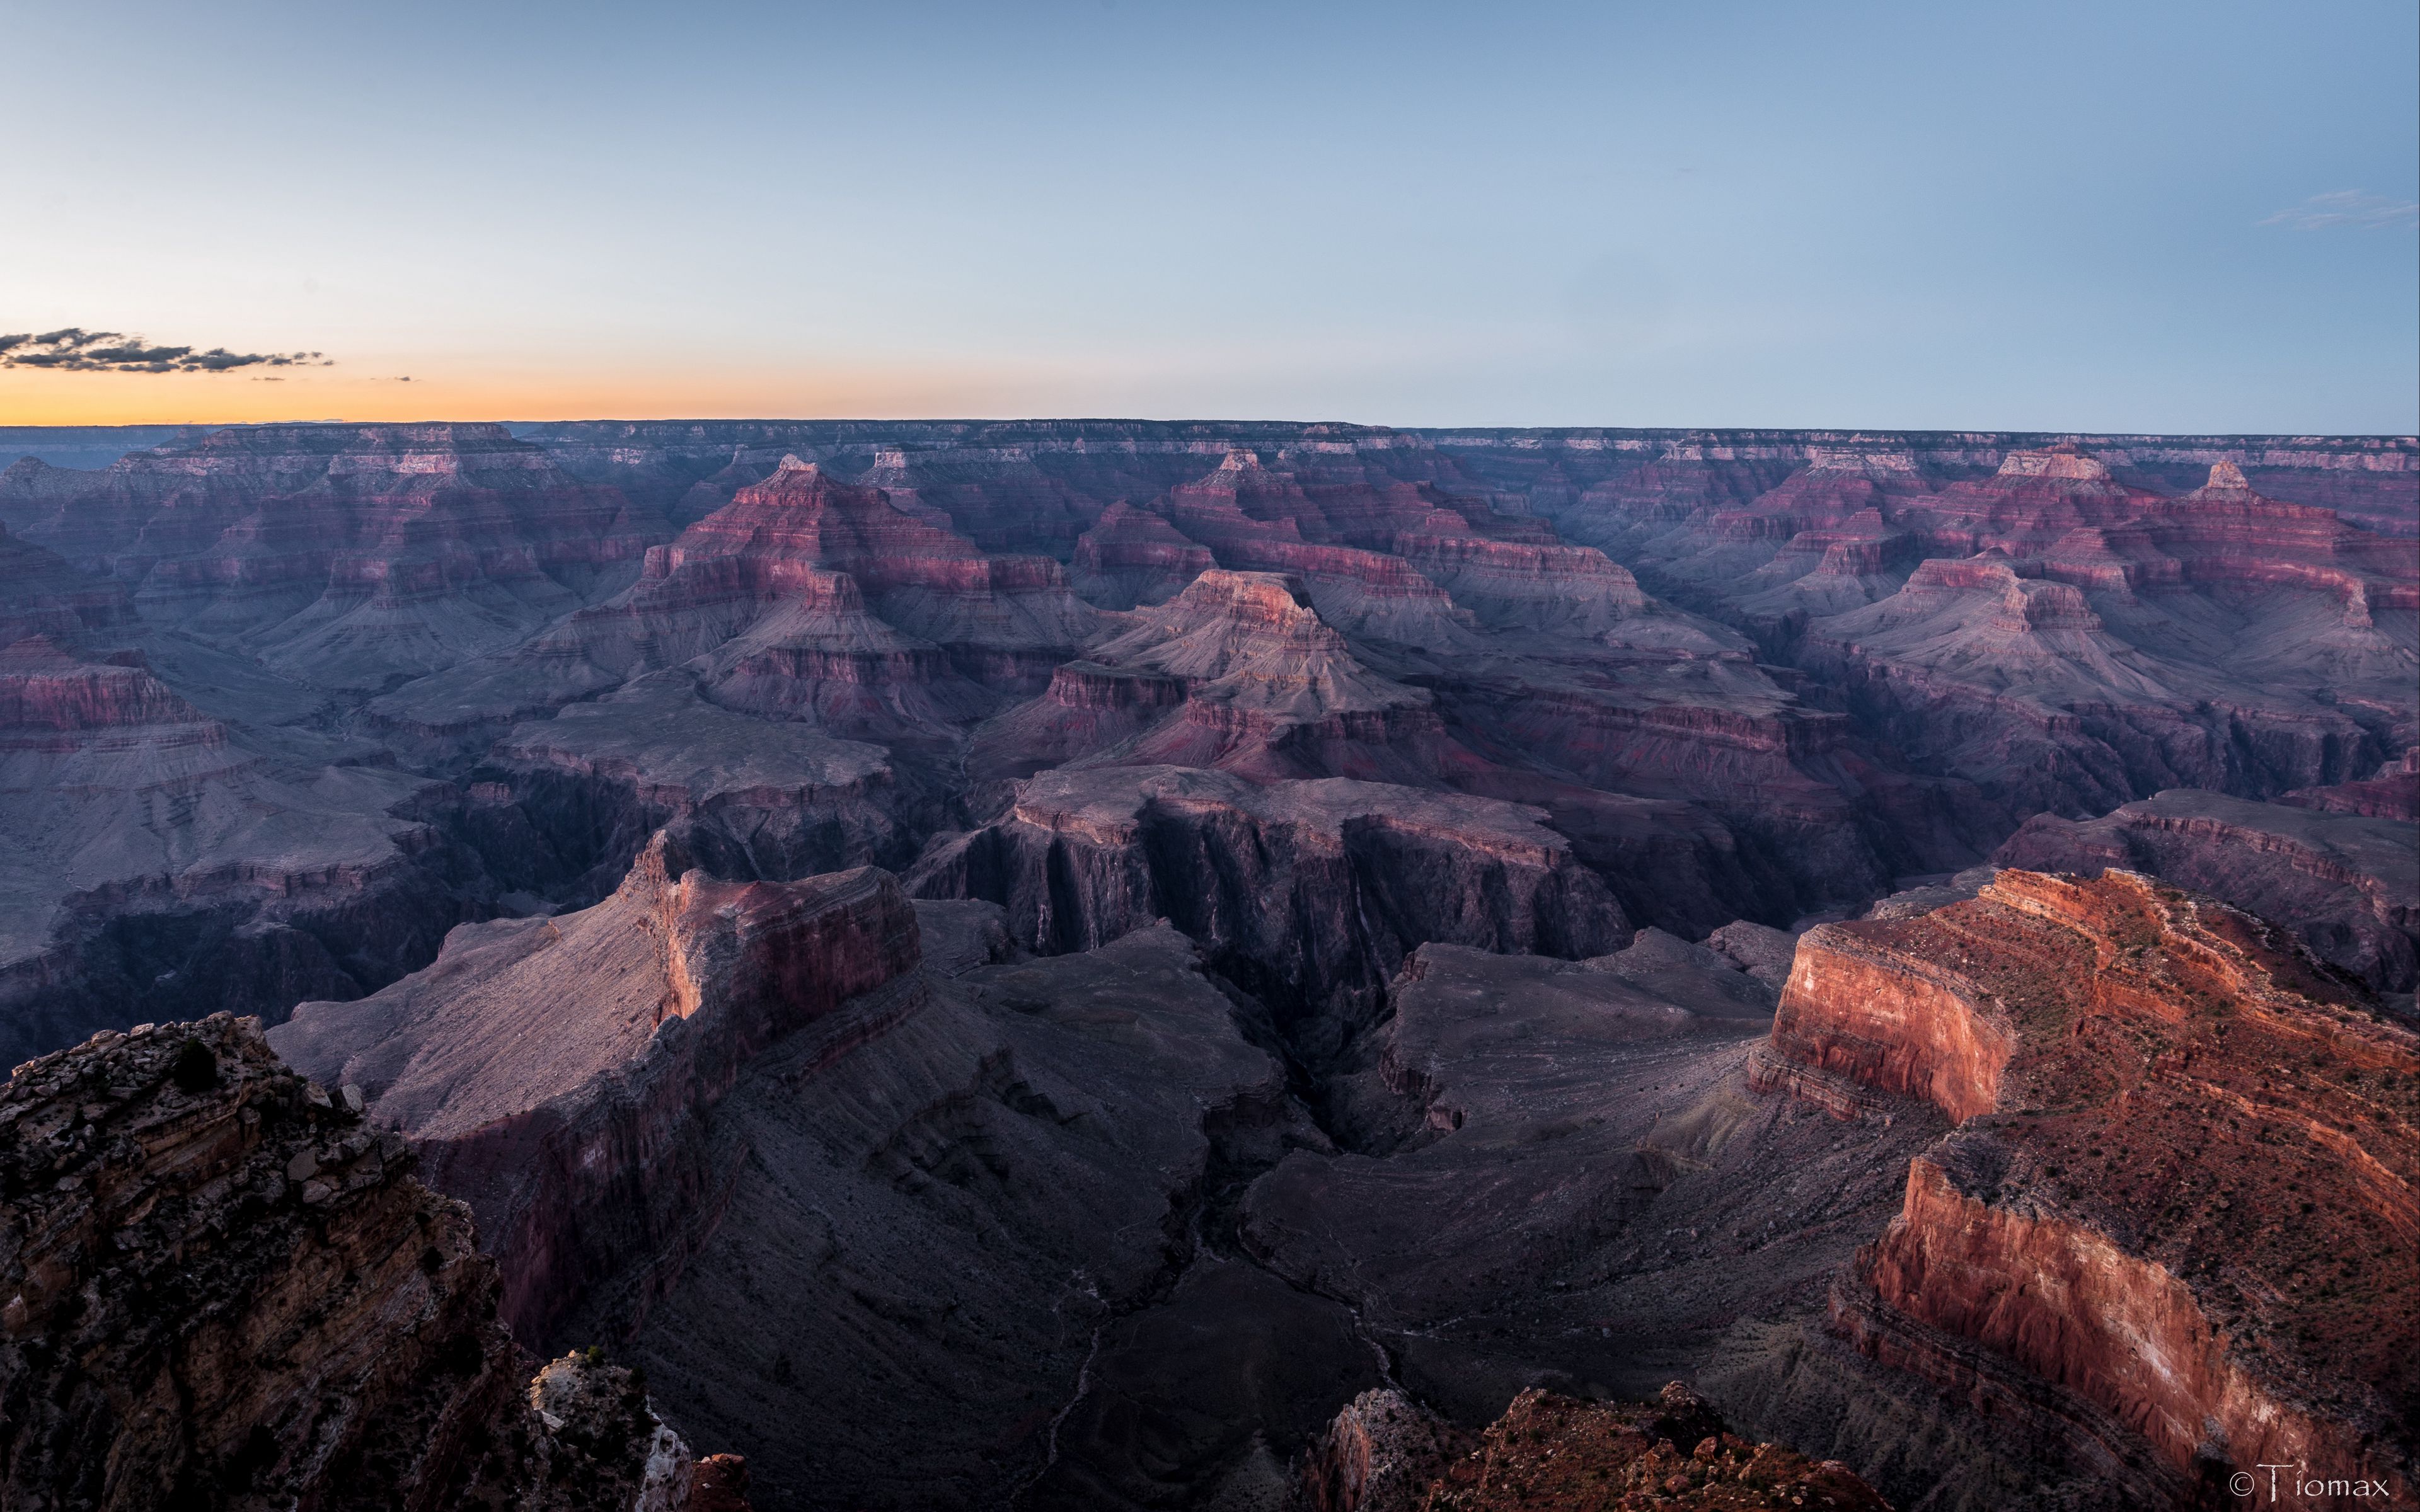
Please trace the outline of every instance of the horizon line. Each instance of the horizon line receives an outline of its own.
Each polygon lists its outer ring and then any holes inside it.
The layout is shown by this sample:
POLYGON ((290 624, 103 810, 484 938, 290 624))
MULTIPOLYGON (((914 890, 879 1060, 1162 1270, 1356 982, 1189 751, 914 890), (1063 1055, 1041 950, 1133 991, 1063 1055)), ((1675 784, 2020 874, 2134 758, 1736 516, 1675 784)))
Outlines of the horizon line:
POLYGON ((940 415, 899 417, 790 415, 643 417, 602 415, 570 419, 476 419, 435 416, 406 420, 326 417, 254 421, 154 421, 99 424, 0 424, 0 434, 33 432, 160 430, 207 431, 343 425, 389 427, 488 424, 514 427, 616 424, 638 425, 702 424, 960 425, 1179 425, 1211 427, 1325 427, 1373 433, 1427 435, 1459 432, 1514 432, 1543 436, 1604 434, 1657 435, 1813 434, 1905 438, 1933 436, 2033 437, 2084 440, 2260 440, 2402 442, 2420 446, 2420 433, 2267 430, 2095 430, 2068 427, 1920 426, 1816 424, 1625 425, 1617 424, 1532 424, 1477 422, 1427 425, 1323 419, 1014 415, 940 415))

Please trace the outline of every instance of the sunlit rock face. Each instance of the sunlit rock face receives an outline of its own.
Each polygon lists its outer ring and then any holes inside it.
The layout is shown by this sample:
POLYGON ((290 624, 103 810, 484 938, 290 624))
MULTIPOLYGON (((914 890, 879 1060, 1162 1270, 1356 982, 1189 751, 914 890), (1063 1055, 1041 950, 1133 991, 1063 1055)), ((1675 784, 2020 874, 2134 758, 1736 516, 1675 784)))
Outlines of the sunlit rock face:
MULTIPOLYGON (((0 1038, 23 1059, 136 1025, 239 1010, 475 1216, 499 1330, 546 1356, 576 1434, 669 1435, 747 1461, 646 1453, 699 1506, 945 1506, 1477 1505, 1597 1489, 1715 1505, 1879 1494, 1936 1512, 2194 1505, 2248 1456, 2295 1455, 2399 1479, 2402 1262, 2364 1237, 2400 1233, 2420 732, 2420 446, 2408 440, 1777 431, 1434 430, 1259 422, 754 422, 250 427, 0 476, 0 1038)), ((36 1079, 72 1143, 97 1093, 36 1079)), ((289 1234, 238 1202, 202 1230, 289 1234)))
POLYGON ((2420 1161, 2408 1109, 2420 1086, 2420 1039, 2273 926, 2216 902, 2113 869, 2092 882, 2006 870, 1973 899, 1907 918, 1823 925, 1801 940, 1758 1084, 1823 1094, 1826 1084, 1921 1100, 1953 1121, 1955 1132, 1910 1164, 1902 1211, 1838 1284, 1834 1322, 1868 1356, 1950 1389, 2018 1401, 2039 1427, 2121 1458, 2128 1444, 2098 1445, 2113 1421, 2150 1450, 2122 1467, 2146 1503, 2180 1503, 2257 1464, 2314 1462, 2408 1484, 2413 1463, 2399 1420, 2411 1392, 2420 1265, 2409 1242, 2420 1161))
POLYGON ((756 1052, 812 1025, 845 1042, 915 1005, 905 990, 858 1011, 863 1022, 835 1034, 831 1014, 917 967, 920 957, 914 913, 889 874, 868 869, 790 883, 728 884, 684 864, 678 848, 660 837, 642 854, 615 895, 583 912, 460 928, 429 967, 360 1002, 303 1004, 271 1037, 283 1056, 322 1080, 362 1087, 376 1120, 411 1137, 433 1183, 468 1200, 506 1278, 502 1313, 524 1338, 544 1339, 590 1288, 635 1268, 675 1273, 735 1179, 707 1150, 702 1121, 756 1052))

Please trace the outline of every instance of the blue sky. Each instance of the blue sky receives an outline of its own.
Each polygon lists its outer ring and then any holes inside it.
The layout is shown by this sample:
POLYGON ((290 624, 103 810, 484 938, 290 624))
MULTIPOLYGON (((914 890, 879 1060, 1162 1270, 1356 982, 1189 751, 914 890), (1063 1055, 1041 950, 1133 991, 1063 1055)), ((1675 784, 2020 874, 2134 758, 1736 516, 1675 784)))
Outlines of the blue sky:
POLYGON ((241 352, 326 351, 332 368, 155 374, 0 368, 0 423, 424 416, 1048 414, 1323 418, 1397 424, 1833 425, 2411 433, 2420 426, 2420 8, 2405 0, 2253 5, 1306 5, 458 6, 0 4, 0 333, 73 326, 241 352))

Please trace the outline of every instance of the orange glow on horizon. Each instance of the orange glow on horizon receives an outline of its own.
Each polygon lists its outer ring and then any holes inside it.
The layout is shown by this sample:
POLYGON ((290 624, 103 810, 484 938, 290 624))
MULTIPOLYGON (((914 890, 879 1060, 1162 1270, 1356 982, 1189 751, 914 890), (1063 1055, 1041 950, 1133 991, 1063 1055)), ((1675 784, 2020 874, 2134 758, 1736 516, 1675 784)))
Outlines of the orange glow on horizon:
POLYGON ((836 417, 882 419, 1031 411, 1036 398, 1034 373, 871 364, 842 371, 731 367, 702 371, 503 373, 469 378, 433 375, 410 380, 350 376, 338 369, 262 381, 239 374, 142 375, 0 370, 0 426, 209 425, 332 420, 361 422, 836 417))

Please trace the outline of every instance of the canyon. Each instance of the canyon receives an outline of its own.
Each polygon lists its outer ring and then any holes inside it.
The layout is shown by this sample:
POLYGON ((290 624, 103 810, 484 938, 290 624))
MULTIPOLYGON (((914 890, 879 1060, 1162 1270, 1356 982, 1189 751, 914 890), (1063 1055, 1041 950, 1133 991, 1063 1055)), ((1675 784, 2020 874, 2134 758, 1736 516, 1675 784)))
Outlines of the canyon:
POLYGON ((0 473, 0 1040, 19 1072, 0 1097, 4 1483, 29 1505, 581 1505, 1055 1508, 1895 1505, 1930 1511, 2227 1506, 2230 1475, 2276 1461, 2393 1489, 2310 1505, 2411 1505, 2420 1461, 2420 440, 1816 431, 1427 430, 1286 423, 695 421, 0 432, 27 455, 0 473))

